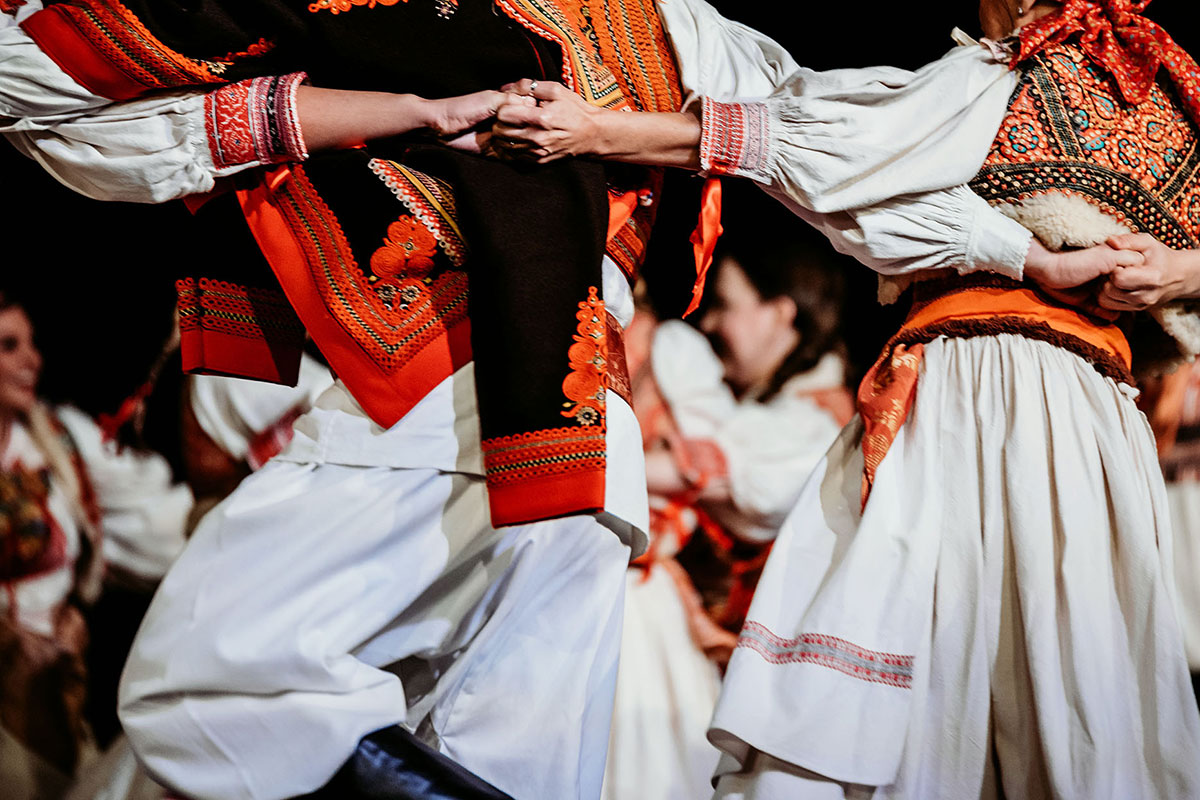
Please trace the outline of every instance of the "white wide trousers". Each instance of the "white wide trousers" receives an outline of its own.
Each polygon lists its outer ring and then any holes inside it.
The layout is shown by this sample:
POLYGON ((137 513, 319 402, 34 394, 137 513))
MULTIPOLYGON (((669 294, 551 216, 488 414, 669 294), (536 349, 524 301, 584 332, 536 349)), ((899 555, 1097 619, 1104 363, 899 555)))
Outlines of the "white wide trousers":
POLYGON ((283 799, 314 790, 328 780, 367 733, 399 722, 518 800, 597 798, 602 780, 619 650, 627 545, 589 516, 496 530, 490 527, 482 479, 432 470, 300 464, 272 461, 207 516, 159 590, 136 642, 121 685, 122 719, 138 755, 156 778, 198 800, 283 799))

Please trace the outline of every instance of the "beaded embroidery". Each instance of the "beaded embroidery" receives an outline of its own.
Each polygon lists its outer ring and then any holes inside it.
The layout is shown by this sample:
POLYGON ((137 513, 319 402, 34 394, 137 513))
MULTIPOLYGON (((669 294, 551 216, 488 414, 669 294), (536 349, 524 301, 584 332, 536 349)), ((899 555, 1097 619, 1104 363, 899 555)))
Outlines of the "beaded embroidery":
POLYGON ((1173 89, 1166 81, 1153 84, 1146 102, 1131 106, 1124 101, 1113 77, 1091 62, 1077 45, 1050 45, 1022 65, 1025 71, 980 174, 970 183, 975 192, 993 204, 1011 202, 1047 193, 1063 193, 1079 196, 1138 231, 1149 233, 1175 249, 1195 247, 1200 233, 1200 186, 1197 182, 1200 154, 1196 127, 1181 110, 1173 89))

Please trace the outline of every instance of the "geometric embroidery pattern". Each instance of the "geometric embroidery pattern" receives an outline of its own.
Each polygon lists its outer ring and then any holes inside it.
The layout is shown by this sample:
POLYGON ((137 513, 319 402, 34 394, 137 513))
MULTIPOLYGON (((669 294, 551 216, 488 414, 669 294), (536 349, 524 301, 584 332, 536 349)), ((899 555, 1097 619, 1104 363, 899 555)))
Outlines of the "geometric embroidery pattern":
POLYGON ((769 154, 769 121, 766 103, 724 103, 704 98, 702 108, 703 123, 700 150, 701 163, 711 175, 758 173, 765 171, 769 154))
POLYGON ((533 479, 578 472, 594 472, 604 470, 606 461, 605 429, 601 424, 539 431, 489 439, 482 442, 485 467, 490 485, 498 486, 513 483, 522 483, 533 479))
POLYGON ((769 662, 774 664, 797 663, 808 663, 829 668, 865 681, 881 683, 899 688, 911 689, 915 657, 873 651, 836 637, 812 633, 804 633, 788 640, 775 635, 760 623, 748 621, 742 631, 737 646, 753 650, 769 662))
POLYGON ((178 315, 181 333, 204 329, 253 340, 288 341, 303 340, 306 330, 281 291, 246 286, 204 278, 185 278, 176 282, 178 315))

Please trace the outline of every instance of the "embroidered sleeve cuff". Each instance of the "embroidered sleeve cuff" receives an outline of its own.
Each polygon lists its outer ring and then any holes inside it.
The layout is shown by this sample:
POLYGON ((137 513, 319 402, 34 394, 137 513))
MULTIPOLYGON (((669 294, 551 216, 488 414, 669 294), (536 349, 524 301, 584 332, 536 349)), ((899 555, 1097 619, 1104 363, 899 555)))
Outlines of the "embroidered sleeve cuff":
POLYGON ((205 99, 205 117, 209 148, 217 171, 229 168, 305 160, 307 155, 296 109, 296 91, 307 76, 303 71, 287 75, 255 78, 224 86, 208 94, 205 99))
POLYGON ((962 191, 969 196, 968 213, 962 218, 968 223, 966 257, 958 271, 963 274, 983 270, 995 272, 1016 280, 1022 280, 1025 262, 1032 238, 1032 233, 1015 221, 1009 218, 964 187, 962 191))
POLYGON ((700 159, 703 171, 711 176, 730 175, 760 179, 766 176, 771 137, 770 113, 766 103, 725 103, 705 97, 702 102, 702 128, 700 148, 700 159))

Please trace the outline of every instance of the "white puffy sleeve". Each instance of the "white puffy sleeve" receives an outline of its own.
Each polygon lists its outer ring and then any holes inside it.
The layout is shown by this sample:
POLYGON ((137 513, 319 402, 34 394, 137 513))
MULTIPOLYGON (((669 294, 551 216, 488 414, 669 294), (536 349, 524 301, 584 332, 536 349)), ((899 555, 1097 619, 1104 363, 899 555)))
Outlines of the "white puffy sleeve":
POLYGON ((991 208, 964 186, 978 172, 1002 120, 1018 76, 983 46, 957 47, 946 56, 916 72, 885 67, 817 72, 799 67, 775 41, 723 17, 702 0, 659 0, 660 11, 676 52, 689 104, 702 107, 701 163, 706 172, 751 178, 825 233, 837 249, 886 274, 898 274, 934 267, 952 267, 962 272, 986 268, 1020 278, 1032 234, 991 208))
POLYGON ((0 131, 19 151, 39 162, 52 176, 69 187, 96 199, 136 202, 158 202, 212 190, 216 178, 268 163, 305 157, 294 109, 295 87, 304 79, 303 73, 277 78, 262 78, 208 91, 187 90, 156 93, 117 103, 89 91, 62 70, 20 27, 17 22, 41 8, 37 0, 28 0, 15 17, 0 12, 0 131), (293 122, 278 153, 252 139, 256 127, 246 121, 266 110, 263 98, 268 88, 285 100, 282 119, 293 122))
POLYGON ((62 406, 55 413, 69 433, 85 465, 95 491, 104 535, 103 554, 106 562, 144 580, 157 581, 162 577, 184 547, 186 524, 193 505, 192 493, 186 485, 173 483, 170 468, 165 459, 157 453, 120 449, 113 443, 104 441, 101 429, 88 415, 72 407, 62 406))

